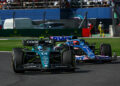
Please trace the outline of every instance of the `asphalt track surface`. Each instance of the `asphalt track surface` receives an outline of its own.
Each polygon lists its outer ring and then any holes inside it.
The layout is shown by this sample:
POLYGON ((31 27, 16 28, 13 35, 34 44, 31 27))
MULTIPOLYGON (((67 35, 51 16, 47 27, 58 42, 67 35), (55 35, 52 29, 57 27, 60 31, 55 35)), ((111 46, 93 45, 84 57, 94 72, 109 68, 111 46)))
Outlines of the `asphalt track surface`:
POLYGON ((73 72, 58 73, 54 74, 50 73, 32 72, 27 72, 23 74, 15 74, 12 69, 11 64, 11 60, 12 56, 11 53, 5 53, 1 52, 0 55, 0 86, 120 86, 120 63, 118 59, 118 63, 96 64, 81 64, 77 67, 81 68, 75 71, 77 72, 71 73, 73 72))

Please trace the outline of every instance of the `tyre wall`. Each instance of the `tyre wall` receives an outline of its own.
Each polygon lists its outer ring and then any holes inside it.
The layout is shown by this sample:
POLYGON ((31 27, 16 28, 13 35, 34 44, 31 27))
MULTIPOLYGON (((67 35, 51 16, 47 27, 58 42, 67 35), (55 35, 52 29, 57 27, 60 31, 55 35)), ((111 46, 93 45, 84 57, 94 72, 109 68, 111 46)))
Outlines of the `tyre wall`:
POLYGON ((18 36, 23 37, 21 36, 28 37, 32 37, 47 36, 68 36, 73 35, 80 36, 81 38, 82 34, 81 36, 82 30, 83 29, 43 29, 45 30, 41 29, 15 29, 13 30, 9 29, 7 30, 0 30, 0 37, 11 37, 18 36))

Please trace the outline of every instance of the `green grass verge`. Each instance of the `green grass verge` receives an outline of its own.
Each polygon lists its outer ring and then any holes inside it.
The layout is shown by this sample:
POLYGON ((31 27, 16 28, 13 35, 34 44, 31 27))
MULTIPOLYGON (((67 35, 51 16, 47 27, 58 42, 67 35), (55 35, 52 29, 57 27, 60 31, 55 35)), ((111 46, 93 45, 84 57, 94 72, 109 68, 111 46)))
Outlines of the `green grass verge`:
POLYGON ((0 40, 0 51, 12 51, 12 48, 17 47, 22 47, 22 41, 20 40, 0 40))
MULTIPOLYGON (((99 47, 101 43, 107 43, 111 44, 112 48, 112 52, 116 52, 118 56, 119 55, 120 57, 120 38, 103 38, 105 39, 99 38, 84 38, 87 42, 92 43, 96 43, 96 47, 98 48, 99 47)), ((0 40, 0 51, 12 51, 12 48, 17 47, 22 47, 22 40, 0 40)))

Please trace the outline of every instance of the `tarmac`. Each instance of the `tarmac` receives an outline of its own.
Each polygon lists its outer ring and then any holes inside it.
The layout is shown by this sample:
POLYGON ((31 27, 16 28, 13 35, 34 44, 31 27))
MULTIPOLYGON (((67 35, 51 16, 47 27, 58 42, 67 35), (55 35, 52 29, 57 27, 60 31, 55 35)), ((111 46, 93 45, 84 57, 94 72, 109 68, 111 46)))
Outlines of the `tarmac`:
POLYGON ((113 63, 97 64, 89 63, 91 64, 78 64, 78 66, 76 67, 80 68, 75 71, 77 72, 71 72, 55 73, 45 72, 47 73, 41 72, 36 72, 38 71, 32 72, 34 71, 28 72, 23 73, 25 74, 18 74, 14 73, 12 68, 11 63, 12 56, 11 52, 0 52, 0 86, 120 86, 120 57, 117 62, 113 63))

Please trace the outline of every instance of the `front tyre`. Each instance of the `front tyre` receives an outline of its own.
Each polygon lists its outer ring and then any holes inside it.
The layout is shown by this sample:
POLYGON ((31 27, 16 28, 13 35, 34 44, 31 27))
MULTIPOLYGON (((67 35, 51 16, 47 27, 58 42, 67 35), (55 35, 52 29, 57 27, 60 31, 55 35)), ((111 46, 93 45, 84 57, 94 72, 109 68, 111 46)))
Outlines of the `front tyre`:
POLYGON ((72 50, 65 50, 64 52, 63 50, 62 57, 62 64, 65 65, 70 65, 74 70, 75 66, 75 58, 74 58, 72 50))
POLYGON ((22 66, 23 64, 23 53, 22 48, 14 48, 13 50, 13 54, 12 63, 13 69, 15 73, 24 73, 24 70, 22 66))

